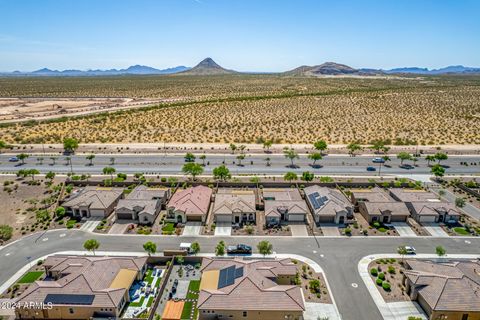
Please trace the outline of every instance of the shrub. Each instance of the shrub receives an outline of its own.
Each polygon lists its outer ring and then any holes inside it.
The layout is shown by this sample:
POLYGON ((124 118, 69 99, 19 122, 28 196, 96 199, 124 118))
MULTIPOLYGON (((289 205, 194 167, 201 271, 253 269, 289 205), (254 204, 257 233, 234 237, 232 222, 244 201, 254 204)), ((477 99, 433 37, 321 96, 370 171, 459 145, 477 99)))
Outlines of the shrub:
POLYGON ((350 230, 352 229, 348 227, 346 228, 345 229, 345 234, 347 235, 351 235, 352 230, 350 230))
POLYGON ((378 270, 376 268, 372 268, 370 271, 370 274, 375 277, 378 275, 378 270))
POLYGON ((380 227, 380 223, 378 222, 374 222, 373 225, 373 227, 378 229, 380 227))
POLYGON ((383 280, 378 278, 376 280, 376 284, 380 286, 381 285, 383 284, 383 280))
POLYGON ((378 274, 378 278, 382 280, 385 280, 385 275, 383 272, 378 274))
POLYGON ((383 227, 379 227, 381 228, 378 228, 378 231, 383 233, 387 231, 387 229, 383 227))
POLYGON ((388 266, 388 272, 391 274, 395 274, 396 272, 395 268, 392 266, 388 266))
POLYGON ((390 283, 389 283, 385 281, 382 283, 383 290, 384 289, 386 291, 390 291, 391 287, 390 283))
POLYGON ((0 225, 0 240, 2 240, 6 241, 10 239, 12 237, 13 233, 13 229, 11 226, 7 225, 0 225))

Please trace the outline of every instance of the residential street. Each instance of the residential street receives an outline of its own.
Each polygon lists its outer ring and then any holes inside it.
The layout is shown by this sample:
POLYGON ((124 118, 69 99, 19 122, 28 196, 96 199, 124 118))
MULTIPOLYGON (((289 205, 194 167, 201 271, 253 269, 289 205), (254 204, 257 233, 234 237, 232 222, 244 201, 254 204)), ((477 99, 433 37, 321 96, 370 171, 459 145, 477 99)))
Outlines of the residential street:
POLYGON ((0 250, 0 283, 4 282, 30 261, 51 253, 70 250, 83 250, 83 244, 86 239, 95 238, 100 242, 99 250, 124 252, 143 251, 142 244, 147 241, 155 241, 159 252, 169 248, 177 248, 181 242, 189 242, 198 241, 201 246, 201 252, 213 252, 215 246, 220 240, 224 240, 227 244, 244 243, 255 247, 260 239, 268 239, 273 245, 275 253, 291 253, 302 255, 315 261, 324 269, 340 312, 344 320, 372 319, 370 320, 382 319, 378 310, 358 273, 357 266, 362 257, 372 254, 387 253, 396 253, 396 248, 401 245, 411 245, 415 247, 418 253, 434 253, 436 246, 440 245, 444 247, 448 253, 480 254, 480 238, 470 238, 452 237, 448 238, 422 237, 403 238, 397 237, 368 238, 358 237, 345 238, 341 237, 305 237, 301 238, 289 237, 256 237, 252 236, 240 237, 198 237, 111 235, 99 235, 77 230, 58 230, 46 233, 28 236, 0 250))

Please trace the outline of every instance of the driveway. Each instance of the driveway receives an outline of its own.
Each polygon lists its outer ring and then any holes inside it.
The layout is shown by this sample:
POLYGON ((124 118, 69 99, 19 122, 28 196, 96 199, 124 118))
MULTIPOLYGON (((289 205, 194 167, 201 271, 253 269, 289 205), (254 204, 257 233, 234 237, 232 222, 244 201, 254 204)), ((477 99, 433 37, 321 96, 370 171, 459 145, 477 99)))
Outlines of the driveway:
POLYGON ((202 223, 200 222, 187 222, 185 226, 183 231, 183 235, 188 236, 195 236, 200 235, 202 227, 202 223))
POLYGON ((289 224, 290 229, 293 237, 301 237, 308 236, 307 226, 304 224, 289 224))
POLYGON ((332 304, 319 303, 305 302, 305 308, 304 319, 307 320, 328 319, 329 320, 339 320, 341 319, 336 310, 334 305, 332 304))
POLYGON ((417 235, 411 228, 407 223, 403 222, 392 222, 391 224, 397 231, 400 237, 416 237, 417 235))
POLYGON ((232 227, 230 222, 220 222, 216 224, 215 231, 215 236, 229 236, 231 235, 232 227))
POLYGON ((322 224, 320 227, 324 236, 339 236, 341 235, 339 230, 338 225, 332 224, 322 224))
POLYGON ((429 233, 433 236, 438 237, 449 237, 448 233, 445 232, 438 224, 434 223, 423 223, 424 228, 426 229, 428 233, 429 233))
POLYGON ((128 226, 133 222, 129 220, 117 220, 112 226, 109 231, 108 233, 111 234, 124 234, 127 230, 128 226))
POLYGON ((101 222, 102 218, 100 217, 94 217, 92 218, 88 218, 83 224, 80 229, 81 230, 89 232, 93 232, 99 224, 101 222))

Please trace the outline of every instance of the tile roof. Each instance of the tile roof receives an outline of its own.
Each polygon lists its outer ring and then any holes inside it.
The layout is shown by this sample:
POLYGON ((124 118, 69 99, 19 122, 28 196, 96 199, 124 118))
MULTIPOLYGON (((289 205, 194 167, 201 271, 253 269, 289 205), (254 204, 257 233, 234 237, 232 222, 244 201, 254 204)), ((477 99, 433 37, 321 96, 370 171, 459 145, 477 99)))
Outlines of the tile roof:
POLYGON ((410 213, 406 205, 402 202, 364 202, 363 204, 366 208, 369 215, 373 215, 382 216, 386 215, 399 216, 409 216, 410 213))
POLYGON ((295 200, 299 201, 302 200, 301 194, 300 193, 298 189, 294 188, 264 188, 262 191, 264 200, 295 200))
POLYGON ((159 200, 151 200, 131 199, 120 199, 116 207, 116 211, 123 208, 128 210, 133 211, 137 210, 138 214, 145 214, 155 216, 158 210, 159 204, 159 200))
POLYGON ((273 279, 280 275, 289 275, 293 276, 297 273, 296 266, 287 259, 283 260, 251 260, 211 258, 204 258, 201 271, 220 270, 232 266, 239 268, 243 268, 243 275, 236 278, 233 284, 222 288, 214 289, 202 289, 199 294, 198 307, 201 310, 239 310, 243 311, 254 310, 263 310, 304 311, 305 307, 301 288, 295 285, 278 285, 273 279))
POLYGON ((427 215, 433 216, 437 216, 437 215, 446 213, 451 216, 459 216, 460 214, 457 208, 453 205, 449 203, 445 202, 412 202, 410 205, 416 213, 416 214, 420 215, 429 216, 427 215))
POLYGON ((349 200, 338 190, 333 188, 321 187, 317 185, 309 186, 304 189, 306 201, 309 203, 315 215, 330 216, 335 216, 337 212, 346 211, 352 211, 353 207, 349 200), (323 204, 319 208, 315 209, 315 206, 312 204, 309 196, 315 193, 319 193, 319 197, 323 197, 328 201, 324 201, 323 204))
POLYGON ((422 190, 418 190, 398 188, 393 188, 389 190, 391 194, 395 197, 400 201, 405 202, 439 202, 438 196, 433 193, 422 190))
POLYGON ((172 208, 179 211, 185 212, 186 215, 206 215, 208 211, 212 194, 212 189, 204 186, 197 186, 185 189, 181 189, 176 192, 171 198, 168 204, 168 208, 172 208))
POLYGON ((241 190, 235 190, 229 191, 219 190, 219 193, 216 194, 213 212, 215 214, 222 214, 245 213, 250 213, 256 211, 255 204, 255 195, 253 191, 241 190))
POLYGON ((395 200, 386 192, 382 189, 378 187, 375 187, 371 189, 358 189, 350 190, 353 196, 356 200, 362 199, 363 201, 376 202, 394 202, 395 200))
POLYGON ((142 185, 140 185, 133 189, 132 192, 125 197, 126 199, 135 200, 144 200, 163 199, 165 198, 169 191, 169 189, 165 188, 153 188, 142 185))
POLYGON ((416 289, 433 311, 480 311, 480 261, 461 261, 442 263, 428 261, 412 260, 407 260, 407 264, 413 269, 404 271, 405 276, 414 284, 416 289))
POLYGON ((106 188, 88 187, 73 195, 64 202, 61 206, 70 207, 76 207, 85 206, 91 209, 105 209, 111 206, 115 201, 121 197, 123 193, 123 189, 119 188, 106 188))
POLYGON ((146 262, 147 257, 90 257, 68 256, 52 256, 45 260, 44 266, 55 272, 60 272, 62 275, 61 279, 48 281, 35 281, 17 300, 21 302, 34 302, 43 303, 48 294, 77 295, 95 295, 91 306, 117 308, 120 302, 128 288, 111 288, 118 274, 125 270, 132 270, 136 272, 142 269, 146 262))
POLYGON ((302 200, 297 201, 293 200, 289 201, 288 200, 284 201, 280 200, 265 200, 265 216, 269 217, 270 216, 275 216, 280 217, 282 213, 291 214, 307 214, 308 210, 306 203, 302 200))

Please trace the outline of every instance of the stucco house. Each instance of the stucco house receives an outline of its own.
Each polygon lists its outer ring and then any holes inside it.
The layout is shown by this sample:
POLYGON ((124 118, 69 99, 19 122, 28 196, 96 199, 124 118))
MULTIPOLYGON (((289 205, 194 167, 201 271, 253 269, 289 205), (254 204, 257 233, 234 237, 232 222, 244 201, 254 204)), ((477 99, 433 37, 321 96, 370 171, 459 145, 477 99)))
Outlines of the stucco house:
POLYGON ((173 195, 168 203, 166 220, 172 222, 185 223, 188 221, 198 221, 205 222, 210 206, 212 195, 212 189, 204 186, 198 186, 192 187, 185 189, 180 189, 173 195))
POLYGON ((445 319, 452 320, 480 320, 480 264, 479 260, 471 261, 466 260, 458 261, 439 262, 416 260, 406 260, 403 280, 407 293, 411 300, 417 301, 427 315, 429 320, 445 319))
POLYGON ((168 188, 152 188, 141 185, 132 190, 125 198, 119 201, 115 209, 117 219, 126 219, 135 221, 141 224, 153 224, 156 218, 169 197, 170 191, 168 188))
POLYGON ((98 217, 105 218, 109 216, 114 210, 117 203, 123 196, 123 188, 87 187, 83 189, 73 193, 61 204, 66 209, 66 214, 73 217, 82 218, 98 217))
POLYGON ((410 214, 410 213, 406 205, 402 202, 359 202, 359 210, 362 215, 368 223, 379 222, 385 223, 398 222, 406 222, 410 214))
POLYGON ((263 189, 263 196, 265 215, 265 224, 268 226, 277 225, 283 222, 306 222, 306 216, 309 212, 308 208, 299 191, 295 188, 279 188, 275 189, 263 189))
POLYGON ((343 194, 339 190, 331 188, 323 187, 316 185, 307 187, 304 189, 306 201, 313 215, 314 220, 317 224, 322 223, 330 223, 343 224, 349 217, 353 216, 353 206, 343 194))
POLYGON ((241 319, 254 320, 277 320, 281 319, 302 320, 305 309, 304 297, 299 286, 295 285, 296 266, 289 259, 281 260, 268 259, 254 260, 215 258, 204 258, 201 267, 202 276, 200 286, 200 290, 197 307, 200 320, 230 319, 235 320, 241 319))
POLYGON ((214 216, 214 220, 216 223, 223 222, 235 224, 254 223, 256 222, 256 200, 254 190, 223 189, 219 189, 215 196, 214 207, 212 212, 214 216))
POLYGON ((461 214, 459 210, 453 205, 449 203, 445 202, 411 202, 406 204, 411 213, 413 218, 417 221, 421 223, 428 223, 441 222, 454 223, 459 221, 461 214))
POLYGON ((94 257, 53 255, 44 260, 43 266, 48 280, 36 281, 29 286, 15 301, 25 307, 15 309, 16 319, 68 319, 119 318, 124 308, 130 301, 129 290, 134 281, 142 279, 145 273, 147 257, 94 257), (42 304, 51 304, 52 308, 37 308, 42 304))

